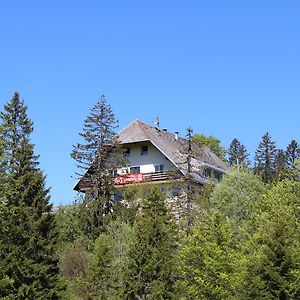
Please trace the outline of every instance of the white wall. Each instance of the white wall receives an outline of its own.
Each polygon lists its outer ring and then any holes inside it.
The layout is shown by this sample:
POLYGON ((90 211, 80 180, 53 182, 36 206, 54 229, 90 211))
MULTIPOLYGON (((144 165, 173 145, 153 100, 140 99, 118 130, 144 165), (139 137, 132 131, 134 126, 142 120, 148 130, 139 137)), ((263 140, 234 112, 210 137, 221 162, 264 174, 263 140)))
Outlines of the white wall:
POLYGON ((150 143, 148 142, 144 142, 146 143, 141 143, 127 144, 130 149, 130 156, 127 157, 128 162, 127 166, 140 166, 140 172, 143 173, 150 173, 155 172, 155 165, 163 165, 164 167, 164 171, 170 171, 175 170, 175 168, 173 164, 155 147, 150 143), (148 146, 148 153, 143 155, 141 155, 141 147, 143 146, 148 146))

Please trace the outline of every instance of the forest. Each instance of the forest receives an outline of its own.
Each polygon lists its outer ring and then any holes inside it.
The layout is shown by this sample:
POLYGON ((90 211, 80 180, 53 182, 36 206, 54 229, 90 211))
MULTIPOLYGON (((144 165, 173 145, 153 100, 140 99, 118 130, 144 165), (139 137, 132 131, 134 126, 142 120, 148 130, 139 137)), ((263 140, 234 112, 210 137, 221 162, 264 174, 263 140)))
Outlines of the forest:
POLYGON ((78 167, 78 177, 88 170, 93 169, 92 188, 77 198, 72 204, 53 209, 45 177, 39 166, 39 158, 30 139, 33 129, 33 123, 29 117, 26 104, 16 92, 0 112, 0 299, 8 300, 19 299, 71 299, 75 300, 84 299, 138 299, 300 299, 300 145, 293 139, 285 149, 277 149, 269 133, 264 134, 255 152, 254 161, 250 162, 246 147, 235 137, 227 150, 222 147, 219 139, 198 134, 193 135, 192 142, 208 147, 230 165, 230 171, 219 183, 212 180, 203 186, 193 185, 193 192, 187 195, 194 204, 194 210, 188 210, 183 218, 177 220, 165 203, 166 195, 159 186, 150 190, 133 184, 126 191, 126 203, 112 201, 113 188, 111 170, 123 160, 122 150, 115 137, 117 120, 104 96, 99 99, 85 120, 79 143, 74 145, 71 155, 78 167))

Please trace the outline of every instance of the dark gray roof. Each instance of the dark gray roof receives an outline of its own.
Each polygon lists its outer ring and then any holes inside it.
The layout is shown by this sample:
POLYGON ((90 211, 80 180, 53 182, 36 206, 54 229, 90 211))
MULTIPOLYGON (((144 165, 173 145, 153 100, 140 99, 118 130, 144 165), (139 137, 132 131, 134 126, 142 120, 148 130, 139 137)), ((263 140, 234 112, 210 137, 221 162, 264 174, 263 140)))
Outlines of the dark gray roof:
MULTIPOLYGON (((182 174, 186 175, 187 171, 187 156, 188 142, 186 139, 180 138, 176 139, 174 134, 171 133, 146 124, 138 120, 135 120, 125 128, 118 134, 118 138, 121 144, 127 144, 148 141, 151 143, 162 153, 180 170, 182 174)), ((193 157, 191 161, 192 169, 192 175, 196 181, 202 181, 199 175, 205 166, 225 174, 230 170, 227 164, 206 147, 193 143, 192 148, 193 157)))

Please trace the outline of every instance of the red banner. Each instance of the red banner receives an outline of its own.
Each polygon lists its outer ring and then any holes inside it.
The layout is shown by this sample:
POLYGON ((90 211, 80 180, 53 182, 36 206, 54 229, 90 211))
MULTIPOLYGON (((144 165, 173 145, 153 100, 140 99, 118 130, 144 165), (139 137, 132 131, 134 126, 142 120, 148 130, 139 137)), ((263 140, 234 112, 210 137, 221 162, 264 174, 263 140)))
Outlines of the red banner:
POLYGON ((113 183, 117 185, 121 185, 125 184, 132 183, 142 182, 143 180, 143 174, 139 173, 137 174, 129 174, 115 177, 113 183))

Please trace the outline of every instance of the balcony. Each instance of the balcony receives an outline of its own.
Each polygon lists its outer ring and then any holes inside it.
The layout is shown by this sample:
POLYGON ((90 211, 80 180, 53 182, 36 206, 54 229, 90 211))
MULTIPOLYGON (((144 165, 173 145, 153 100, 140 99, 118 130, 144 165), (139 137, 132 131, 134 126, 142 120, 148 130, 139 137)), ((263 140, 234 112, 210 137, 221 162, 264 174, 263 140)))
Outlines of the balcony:
POLYGON ((114 178, 113 183, 116 185, 123 185, 133 183, 149 182, 156 181, 160 181, 167 180, 173 178, 175 178, 174 172, 154 172, 152 173, 143 173, 145 174, 139 173, 133 174, 129 174, 118 176, 114 178))

